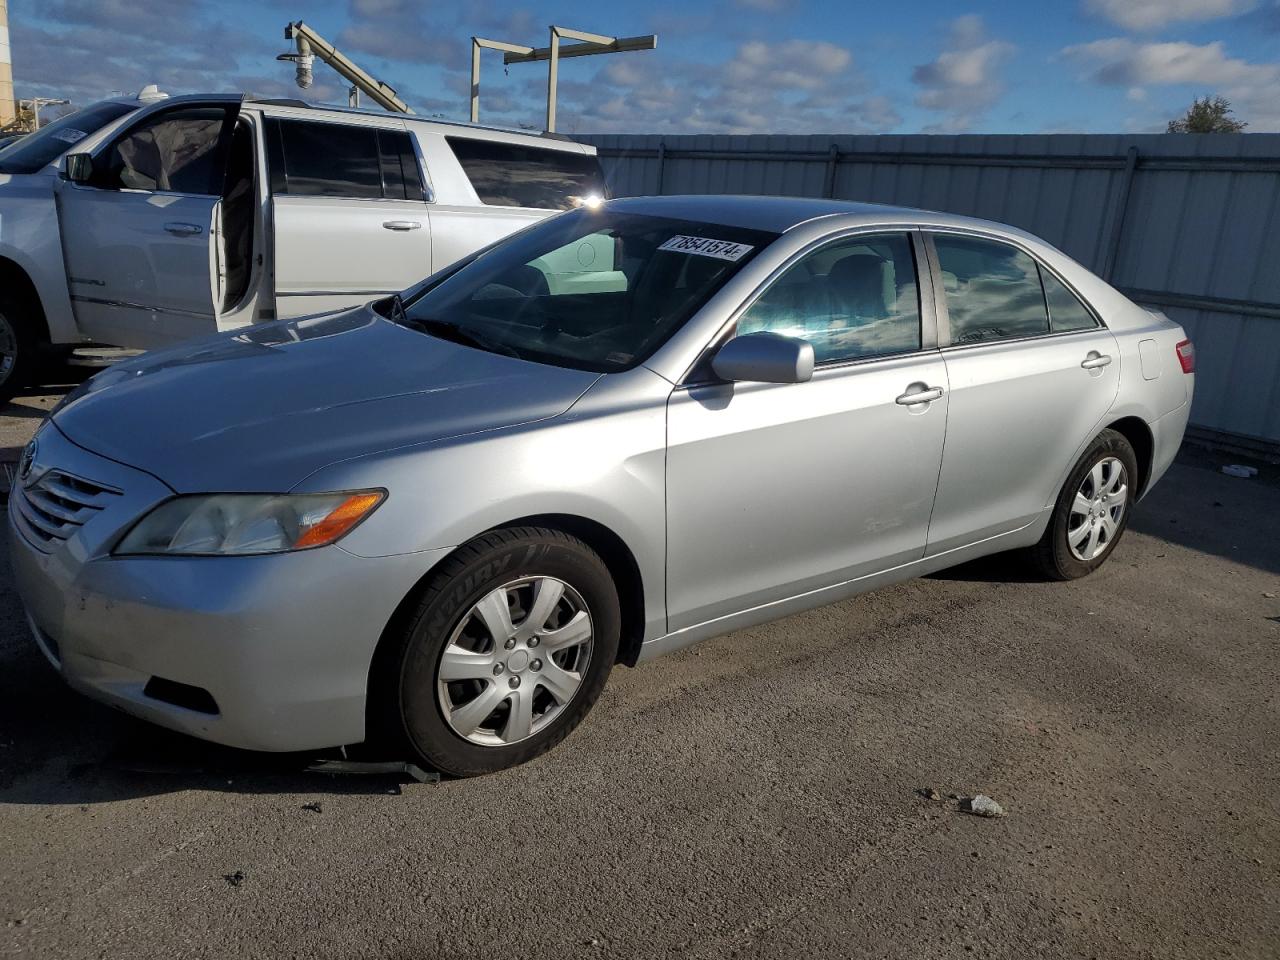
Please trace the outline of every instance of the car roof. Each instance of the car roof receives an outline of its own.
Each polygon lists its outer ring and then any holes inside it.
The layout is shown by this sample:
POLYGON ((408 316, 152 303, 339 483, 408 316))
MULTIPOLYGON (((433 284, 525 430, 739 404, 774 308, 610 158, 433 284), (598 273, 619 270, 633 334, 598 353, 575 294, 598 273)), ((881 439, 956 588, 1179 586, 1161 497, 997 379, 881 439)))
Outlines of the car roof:
POLYGON ((839 217, 841 227, 861 224, 954 227, 990 230, 1013 236, 1024 236, 1022 231, 1004 224, 940 212, 878 203, 827 199, 745 195, 668 195, 611 200, 608 207, 617 211, 700 221, 783 233, 801 224, 823 217, 839 217))

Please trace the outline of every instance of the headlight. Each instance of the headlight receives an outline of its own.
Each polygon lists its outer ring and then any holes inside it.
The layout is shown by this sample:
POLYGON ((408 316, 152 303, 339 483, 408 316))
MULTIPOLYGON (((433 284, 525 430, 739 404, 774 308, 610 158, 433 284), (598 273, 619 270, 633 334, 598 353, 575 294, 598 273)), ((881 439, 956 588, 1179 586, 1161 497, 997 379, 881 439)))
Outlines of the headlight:
POLYGON ((226 494, 177 497, 160 505, 136 524, 115 549, 115 554, 227 555, 262 554, 306 549, 334 543, 375 510, 386 496, 382 490, 331 493, 327 494, 271 495, 226 494))

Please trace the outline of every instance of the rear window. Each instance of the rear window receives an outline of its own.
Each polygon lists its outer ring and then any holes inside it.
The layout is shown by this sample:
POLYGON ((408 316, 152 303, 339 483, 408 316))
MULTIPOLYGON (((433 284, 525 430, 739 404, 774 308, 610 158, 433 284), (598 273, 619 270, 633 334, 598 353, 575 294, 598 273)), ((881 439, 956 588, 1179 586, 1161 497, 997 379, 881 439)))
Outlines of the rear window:
POLYGON ((286 120, 273 120, 268 123, 267 137, 272 189, 273 194, 369 199, 422 200, 424 196, 423 183, 410 136, 406 131, 383 130, 373 127, 286 120))
POLYGON ((579 206, 589 198, 604 198, 605 186, 596 156, 522 145, 448 136, 447 142, 455 154, 482 203, 489 205, 565 210, 579 206))
POLYGON ((138 109, 138 105, 114 102, 104 102, 83 109, 53 122, 0 151, 0 174, 27 174, 34 173, 74 147, 81 140, 128 113, 138 109))

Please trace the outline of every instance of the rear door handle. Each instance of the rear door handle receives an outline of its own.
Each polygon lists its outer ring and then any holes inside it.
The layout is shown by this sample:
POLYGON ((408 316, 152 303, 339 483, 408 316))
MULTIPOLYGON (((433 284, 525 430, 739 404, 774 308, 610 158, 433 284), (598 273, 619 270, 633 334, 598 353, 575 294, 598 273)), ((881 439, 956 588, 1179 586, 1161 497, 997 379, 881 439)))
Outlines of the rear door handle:
POLYGON ((400 220, 384 221, 382 225, 385 229, 396 231, 407 231, 420 229, 422 225, 420 221, 400 220))
POLYGON ((1093 369, 1105 367, 1112 362, 1112 356, 1101 354, 1095 351, 1091 351, 1081 363, 1080 366, 1085 369, 1093 369))
POLYGON ((943 388, 939 387, 931 387, 915 392, 907 392, 897 397, 895 403, 902 405, 912 405, 930 402, 940 399, 943 395, 943 388))
POLYGON ((191 236, 197 236, 203 232, 203 228, 198 224, 179 222, 169 222, 164 224, 163 230, 173 235, 186 237, 191 236))

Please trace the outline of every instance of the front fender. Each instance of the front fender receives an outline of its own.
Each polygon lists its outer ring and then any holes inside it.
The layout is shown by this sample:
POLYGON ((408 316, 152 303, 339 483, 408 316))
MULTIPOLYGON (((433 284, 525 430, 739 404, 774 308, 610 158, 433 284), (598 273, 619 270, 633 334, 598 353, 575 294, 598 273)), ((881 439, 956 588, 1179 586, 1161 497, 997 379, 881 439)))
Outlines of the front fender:
POLYGON ((85 339, 77 329, 68 292, 54 188, 56 177, 43 173, 0 177, 0 256, 26 275, 34 287, 44 314, 51 343, 79 342, 85 339))
POLYGON ((344 550, 366 557, 419 553, 461 545, 483 532, 531 515, 560 514, 592 521, 612 531, 629 548, 639 569, 644 591, 646 631, 662 632, 665 621, 665 407, 659 403, 597 416, 565 417, 431 445, 406 448, 324 468, 307 479, 295 492, 383 487, 388 490, 387 502, 340 543, 344 550))

